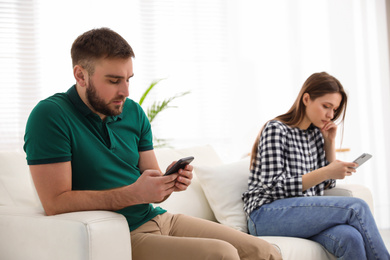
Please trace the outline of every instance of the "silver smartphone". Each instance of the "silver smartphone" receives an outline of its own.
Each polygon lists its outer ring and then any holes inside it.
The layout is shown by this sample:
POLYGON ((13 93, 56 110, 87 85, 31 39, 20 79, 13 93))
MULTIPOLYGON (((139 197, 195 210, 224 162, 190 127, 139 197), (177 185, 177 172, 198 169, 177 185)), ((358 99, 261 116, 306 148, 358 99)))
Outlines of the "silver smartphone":
POLYGON ((363 153, 363 154, 358 157, 358 158, 353 161, 353 162, 358 164, 359 165, 355 168, 358 168, 360 166, 372 157, 372 155, 367 153, 363 153))

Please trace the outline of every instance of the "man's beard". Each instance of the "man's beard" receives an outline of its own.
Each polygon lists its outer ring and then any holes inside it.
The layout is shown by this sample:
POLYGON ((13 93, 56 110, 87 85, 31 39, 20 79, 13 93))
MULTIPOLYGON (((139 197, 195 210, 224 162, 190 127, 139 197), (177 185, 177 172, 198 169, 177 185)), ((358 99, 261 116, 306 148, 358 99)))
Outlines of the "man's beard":
POLYGON ((114 116, 118 115, 122 113, 123 106, 124 102, 122 105, 117 105, 112 108, 109 107, 109 103, 110 104, 112 100, 124 100, 125 96, 118 96, 113 99, 107 104, 105 102, 98 94, 94 85, 92 81, 90 80, 89 79, 89 84, 86 90, 86 96, 89 103, 95 111, 106 116, 114 116))

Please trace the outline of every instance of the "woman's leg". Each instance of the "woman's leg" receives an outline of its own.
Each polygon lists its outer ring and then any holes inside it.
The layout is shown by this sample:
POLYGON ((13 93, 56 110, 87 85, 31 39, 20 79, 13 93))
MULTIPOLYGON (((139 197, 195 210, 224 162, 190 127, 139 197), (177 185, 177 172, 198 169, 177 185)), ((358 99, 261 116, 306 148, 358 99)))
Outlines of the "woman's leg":
POLYGON ((324 246, 325 250, 326 249, 339 259, 367 259, 363 238, 359 231, 353 227, 349 225, 337 225, 333 227, 325 230, 319 234, 309 238, 309 239, 317 242, 324 246))
MULTIPOLYGON (((317 235, 324 231, 332 228, 338 225, 348 225, 354 227, 360 234, 364 242, 367 259, 390 259, 389 254, 386 248, 378 230, 374 219, 368 206, 363 200, 351 197, 341 197, 319 196, 317 197, 302 197, 283 199, 262 206, 251 214, 249 224, 254 223, 254 227, 249 226, 252 234, 259 235, 270 235, 289 236, 305 238, 309 238, 317 235)), ((339 242, 347 242, 342 236, 339 242)), ((345 250, 361 250, 356 248, 348 248, 345 250)), ((328 250, 335 254, 334 250, 328 250)), ((337 237, 342 234, 336 233, 337 237)))

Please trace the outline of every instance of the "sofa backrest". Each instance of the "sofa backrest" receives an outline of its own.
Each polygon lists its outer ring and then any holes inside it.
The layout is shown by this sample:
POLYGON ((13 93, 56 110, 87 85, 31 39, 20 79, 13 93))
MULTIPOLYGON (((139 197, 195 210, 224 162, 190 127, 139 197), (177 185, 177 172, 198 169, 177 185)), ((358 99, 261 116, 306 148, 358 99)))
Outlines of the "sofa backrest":
POLYGON ((38 207, 42 207, 34 186, 32 180, 27 163, 24 152, 0 152, 0 206, 17 206, 38 207))

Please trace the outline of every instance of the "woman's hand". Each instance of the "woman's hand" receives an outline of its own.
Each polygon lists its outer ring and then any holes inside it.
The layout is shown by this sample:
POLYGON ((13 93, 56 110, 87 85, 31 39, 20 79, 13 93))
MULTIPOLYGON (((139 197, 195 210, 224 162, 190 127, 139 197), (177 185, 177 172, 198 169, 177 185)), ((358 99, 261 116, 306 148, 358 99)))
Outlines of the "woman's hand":
POLYGON ((330 121, 324 125, 321 130, 321 132, 326 142, 332 142, 335 140, 337 132, 337 125, 332 121, 330 121))
POLYGON ((332 162, 336 160, 336 147, 335 140, 337 132, 337 125, 332 121, 330 121, 324 125, 320 130, 323 136, 324 140, 324 148, 326 156, 326 159, 330 162, 332 162))
POLYGON ((338 160, 334 160, 333 162, 326 166, 315 170, 306 174, 302 175, 302 190, 304 191, 318 184, 327 180, 334 179, 343 179, 347 176, 351 176, 353 172, 357 172, 355 168, 353 168, 358 166, 358 164, 351 162, 343 162, 338 160))
POLYGON ((351 162, 345 162, 337 160, 336 160, 331 163, 325 167, 327 170, 328 179, 343 179, 347 176, 351 176, 356 170, 355 168, 359 165, 358 164, 351 162))

